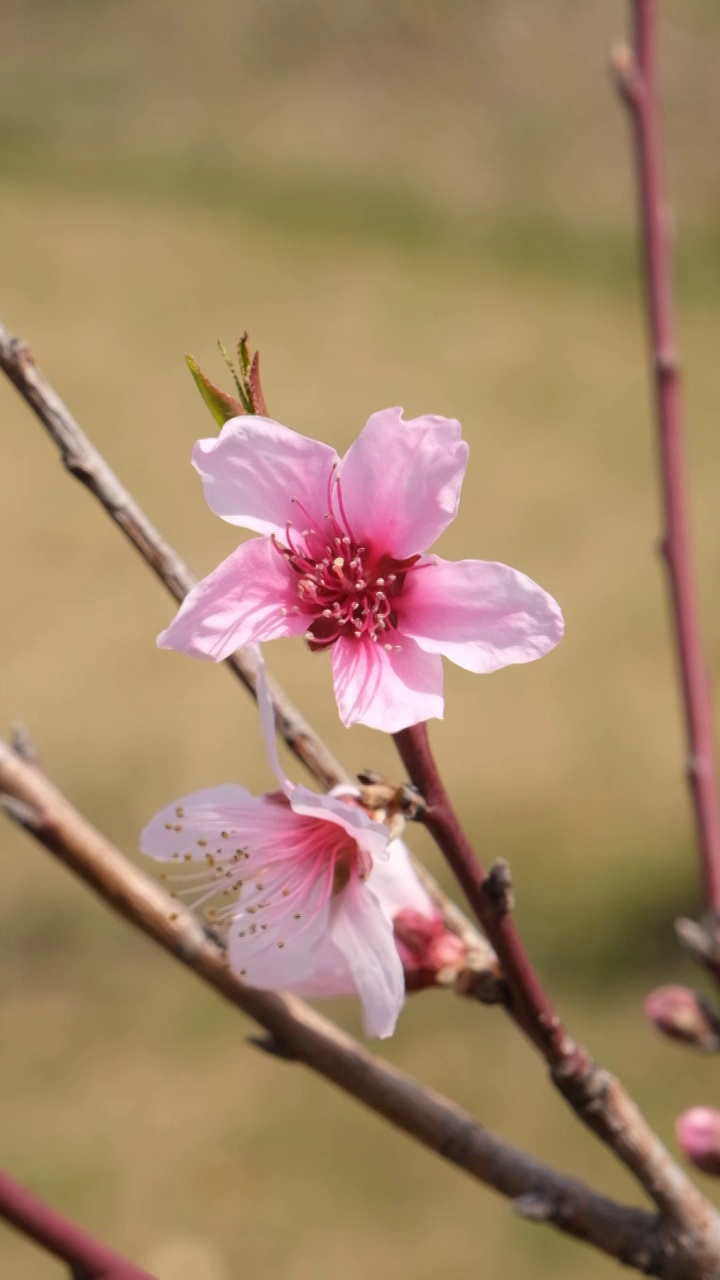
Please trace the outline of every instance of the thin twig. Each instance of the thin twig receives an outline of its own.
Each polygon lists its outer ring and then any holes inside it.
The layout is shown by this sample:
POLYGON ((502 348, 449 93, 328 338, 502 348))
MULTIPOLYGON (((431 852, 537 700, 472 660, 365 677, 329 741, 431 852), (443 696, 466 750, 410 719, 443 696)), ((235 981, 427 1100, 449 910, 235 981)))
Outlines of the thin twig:
POLYGON ((0 792, 17 802, 10 815, 107 904, 269 1032, 274 1053, 304 1063, 394 1125, 476 1179, 513 1201, 519 1213, 551 1224, 637 1270, 669 1280, 710 1280, 720 1276, 720 1254, 709 1268, 707 1251, 700 1252, 694 1236, 679 1236, 657 1216, 612 1202, 498 1138, 459 1107, 386 1062, 377 1058, 299 999, 260 992, 244 985, 231 971, 221 946, 206 934, 197 918, 123 857, 115 847, 83 818, 42 773, 19 757, 7 744, 0 742, 0 792), (531 1202, 543 1206, 542 1214, 528 1212, 531 1202))
MULTIPOLYGON (((28 346, 0 323, 0 366, 39 420, 58 449, 64 466, 94 495, 155 574, 176 600, 181 602, 197 581, 187 565, 157 530, 96 449, 39 368, 28 346)), ((289 748, 325 790, 352 780, 275 680, 268 681, 275 711, 277 729, 289 748)), ((486 941, 448 897, 423 865, 414 859, 416 872, 440 911, 448 928, 465 940, 478 971, 495 972, 494 957, 486 941)), ((256 685, 255 660, 252 653, 241 649, 224 663, 254 697, 256 685)), ((250 377, 256 393, 261 395, 257 354, 252 363, 250 377)), ((258 408, 266 412, 264 398, 258 408)))
POLYGON ((613 70, 631 121, 634 140, 647 315, 655 396, 665 529, 661 545, 667 571, 688 745, 687 773, 692 795, 706 909, 715 917, 720 911, 720 811, 709 683, 702 642, 697 588, 692 554, 683 419, 684 415, 672 285, 670 218, 664 192, 657 80, 657 0, 631 0, 633 49, 621 45, 613 54, 613 70))
POLYGON ((510 996, 509 1012, 547 1061, 554 1082, 576 1114, 631 1172, 669 1221, 692 1238, 708 1266, 720 1269, 720 1217, 669 1154, 618 1080, 594 1063, 587 1051, 570 1037, 534 969, 510 910, 509 878, 502 864, 497 864, 492 878, 487 876, 460 823, 441 778, 431 750, 425 723, 396 733, 395 741, 411 780, 427 803, 422 819, 447 860, 495 949, 510 996))
POLYGON ((84 1230, 17 1183, 7 1174, 0 1170, 0 1218, 15 1227, 25 1236, 66 1264, 71 1270, 72 1275, 82 1276, 87 1280, 154 1280, 151 1275, 95 1239, 84 1230))

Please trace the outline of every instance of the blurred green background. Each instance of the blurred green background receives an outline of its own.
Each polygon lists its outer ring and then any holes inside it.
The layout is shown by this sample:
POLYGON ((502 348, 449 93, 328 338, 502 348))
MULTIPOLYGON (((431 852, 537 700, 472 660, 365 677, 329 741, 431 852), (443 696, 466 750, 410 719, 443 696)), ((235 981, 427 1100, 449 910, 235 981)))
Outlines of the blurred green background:
MULTIPOLYGON (((5 1, 0 22, 0 316, 32 343, 42 365, 126 483, 199 573, 234 546, 234 532, 208 513, 188 458, 193 439, 213 429, 181 359, 187 349, 219 377, 216 335, 231 344, 245 326, 262 351, 267 399, 276 418, 345 448, 373 409, 389 404, 459 416, 472 449, 460 517, 441 545, 444 555, 503 559, 534 576, 563 603, 568 638, 548 660, 483 679, 448 668, 446 720, 432 732, 453 791, 482 856, 511 858, 521 921, 539 965, 574 1030, 629 1086, 668 1141, 679 1108, 718 1099, 710 1064, 654 1036, 641 1017, 642 994, 658 982, 692 975, 673 940, 672 919, 699 907, 665 596, 654 545, 658 529, 655 459, 633 230, 634 207, 626 125, 605 75, 607 48, 624 31, 624 4, 559 0, 208 0, 208 4, 5 1)), ((100 907, 41 851, 4 826, 0 923, 2 1164, 166 1280, 436 1277, 609 1277, 614 1266, 545 1230, 516 1221, 507 1206, 302 1071, 264 1058, 244 1043, 250 1027, 100 907)), ((139 828, 158 807, 185 791, 234 778, 259 791, 270 785, 252 706, 221 670, 154 649, 173 606, 92 501, 59 468, 53 449, 10 387, 1 384, 2 724, 28 723, 49 773, 133 857, 139 828)), ((685 360, 695 529, 711 670, 718 671, 720 310, 720 11, 713 0, 667 0, 663 7, 663 91, 677 240, 679 319, 685 360)), ((460 1101, 513 1140, 623 1197, 636 1191, 551 1094, 538 1063, 498 1013, 428 994, 411 1000, 387 1056, 460 1101)), ((333 709, 327 661, 292 643, 270 648, 269 662, 349 767, 397 768, 387 742, 365 730, 342 731, 333 709)), ((53 1280, 58 1268, 11 1234, 0 1230, 0 1272, 17 1280, 53 1280)), ((357 1030, 357 1009, 339 1002, 337 1017, 357 1030)), ((420 837, 414 845, 447 878, 420 837)))

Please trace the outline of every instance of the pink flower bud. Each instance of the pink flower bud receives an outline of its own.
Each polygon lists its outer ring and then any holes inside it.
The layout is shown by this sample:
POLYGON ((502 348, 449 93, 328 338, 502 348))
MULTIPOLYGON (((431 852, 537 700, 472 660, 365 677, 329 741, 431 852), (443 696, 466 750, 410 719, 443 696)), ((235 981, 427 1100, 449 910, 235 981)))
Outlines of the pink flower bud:
POLYGON ((447 929, 440 915, 435 911, 429 916, 411 908, 403 908, 393 920, 396 944, 403 966, 408 990, 437 985, 438 974, 445 969, 461 969, 467 958, 467 948, 461 939, 447 929))
POLYGON ((712 1010, 700 996, 690 989, 679 985, 669 985, 658 988, 645 999, 645 1012, 648 1017, 661 1032, 670 1037, 705 1049, 716 1048, 718 1043, 717 1026, 712 1010))
POLYGON ((711 1175, 720 1176, 720 1111, 707 1107, 695 1107, 682 1114, 676 1123, 676 1135, 679 1143, 689 1160, 698 1168, 711 1175))

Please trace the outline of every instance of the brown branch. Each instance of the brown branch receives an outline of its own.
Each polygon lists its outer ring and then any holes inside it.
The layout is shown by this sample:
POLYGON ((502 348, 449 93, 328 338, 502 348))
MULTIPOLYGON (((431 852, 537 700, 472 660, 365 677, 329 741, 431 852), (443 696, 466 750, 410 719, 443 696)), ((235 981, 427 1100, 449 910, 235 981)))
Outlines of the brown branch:
POLYGON ((154 1280, 150 1274, 96 1240, 84 1230, 14 1181, 8 1174, 0 1171, 0 1218, 13 1226, 21 1233, 70 1267, 72 1275, 88 1280, 154 1280))
POLYGON ((513 1201, 518 1213, 531 1220, 546 1222, 637 1270, 669 1280, 705 1280, 720 1275, 720 1262, 715 1270, 707 1269, 707 1257, 698 1253, 695 1240, 680 1237, 656 1215, 617 1204, 506 1143, 450 1101, 370 1053, 299 999, 260 992, 243 985, 230 969, 219 942, 203 930, 200 921, 126 859, 105 837, 95 830, 41 772, 0 741, 0 793, 14 803, 5 805, 10 815, 109 906, 163 948, 231 1003, 263 1025, 271 1039, 262 1043, 274 1053, 304 1063, 394 1125, 477 1180, 513 1201))
MULTIPOLYGON (((0 367, 35 414, 59 450, 63 465, 93 494, 176 601, 182 601, 196 581, 190 569, 157 530, 102 457, 38 367, 28 346, 0 323, 0 367)), ((268 681, 274 705, 277 729, 289 748, 325 790, 351 779, 275 680, 268 681)), ((463 938, 472 953, 474 971, 495 973, 494 957, 489 946, 457 906, 450 901, 427 870, 414 859, 415 870, 440 911, 449 929, 463 938)), ((255 663, 253 655, 241 649, 224 663, 254 697, 256 684, 255 663)), ((251 384, 261 396, 257 354, 251 365, 251 384)), ((266 412, 264 401, 257 407, 266 412)))
POLYGON ((570 1037, 535 971, 511 914, 511 886, 506 864, 499 863, 486 875, 461 825, 440 776, 429 742, 425 723, 396 733, 395 741, 410 778, 427 804, 422 819, 449 863, 496 952, 510 996, 509 1011, 521 1029, 537 1047, 550 1068, 552 1079, 577 1115, 625 1165, 671 1223, 690 1239, 712 1274, 720 1274, 720 1216, 671 1157, 618 1080, 594 1063, 587 1051, 570 1037))
POLYGON ((620 92, 628 108, 633 133, 649 339, 652 361, 665 529, 661 545, 667 571, 688 748, 687 773, 692 796, 706 910, 715 918, 720 911, 720 810, 710 692, 701 634, 698 597, 692 553, 683 419, 684 415, 672 286, 670 220, 664 190, 657 79, 657 0, 630 0, 633 25, 633 49, 623 46, 614 51, 613 67, 620 92))

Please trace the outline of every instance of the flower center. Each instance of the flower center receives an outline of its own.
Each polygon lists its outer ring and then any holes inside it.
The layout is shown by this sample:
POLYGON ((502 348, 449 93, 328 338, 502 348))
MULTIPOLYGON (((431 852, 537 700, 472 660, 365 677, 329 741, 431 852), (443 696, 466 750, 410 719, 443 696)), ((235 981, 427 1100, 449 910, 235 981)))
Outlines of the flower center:
MULTIPOLYGON (((324 515, 321 529, 307 527, 298 532, 289 523, 286 527, 286 546, 273 537, 275 548, 284 558, 296 581, 297 603, 292 610, 312 618, 305 635, 309 648, 314 651, 327 648, 341 637, 382 642, 388 650, 395 648, 394 637, 397 620, 394 602, 402 590, 406 574, 420 558, 418 554, 401 561, 359 543, 349 527, 343 504, 339 479, 331 477, 328 494, 329 512, 324 515), (333 512, 333 497, 338 509, 333 512)), ((293 500, 306 518, 312 520, 298 502, 293 500)))

